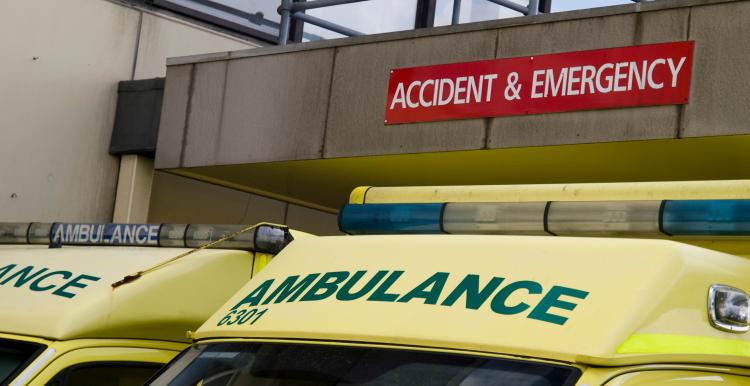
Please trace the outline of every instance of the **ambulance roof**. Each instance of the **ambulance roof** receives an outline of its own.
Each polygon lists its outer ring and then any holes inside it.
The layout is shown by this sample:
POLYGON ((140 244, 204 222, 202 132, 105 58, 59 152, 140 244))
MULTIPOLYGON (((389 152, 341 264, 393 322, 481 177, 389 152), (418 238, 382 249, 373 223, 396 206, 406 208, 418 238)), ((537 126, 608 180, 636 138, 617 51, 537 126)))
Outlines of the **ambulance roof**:
POLYGON ((199 326, 213 311, 250 278, 255 254, 246 251, 230 250, 201 250, 151 272, 130 283, 114 288, 112 284, 131 274, 154 266, 189 250, 184 248, 64 246, 60 248, 32 245, 2 245, 0 249, 0 332, 62 340, 77 338, 132 338, 186 341, 185 331, 199 326))
POLYGON ((331 236, 295 241, 217 311, 195 334, 196 340, 222 338, 291 339, 380 344, 464 350, 473 352, 527 356, 598 365, 617 365, 659 362, 694 362, 750 366, 750 334, 727 333, 712 326, 708 319, 708 294, 710 285, 721 284, 749 290, 750 264, 743 258, 672 241, 576 237, 457 235, 331 236))

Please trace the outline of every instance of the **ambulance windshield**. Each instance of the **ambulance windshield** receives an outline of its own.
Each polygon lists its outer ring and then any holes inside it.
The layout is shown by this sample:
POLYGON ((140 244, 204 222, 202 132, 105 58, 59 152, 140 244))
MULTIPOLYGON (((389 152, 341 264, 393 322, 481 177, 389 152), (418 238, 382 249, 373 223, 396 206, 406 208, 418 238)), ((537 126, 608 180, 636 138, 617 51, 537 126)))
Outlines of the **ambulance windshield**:
POLYGON ((567 386, 574 384, 580 375, 579 369, 560 365, 429 352, 395 350, 378 348, 283 344, 247 343, 217 343, 189 348, 149 384, 153 386, 180 385, 201 386, 288 385, 462 385, 567 386))
POLYGON ((22 371, 44 348, 44 346, 30 343, 11 340, 0 339, 0 384, 4 385, 8 381, 12 379, 22 371))

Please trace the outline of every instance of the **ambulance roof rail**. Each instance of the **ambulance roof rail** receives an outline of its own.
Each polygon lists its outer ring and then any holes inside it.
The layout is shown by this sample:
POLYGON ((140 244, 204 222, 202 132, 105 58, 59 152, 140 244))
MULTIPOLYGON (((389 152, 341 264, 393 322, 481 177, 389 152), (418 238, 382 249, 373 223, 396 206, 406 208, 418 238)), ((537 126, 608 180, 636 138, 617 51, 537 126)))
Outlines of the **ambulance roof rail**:
POLYGON ((39 244, 54 247, 66 245, 113 246, 141 246, 187 248, 197 248, 232 234, 239 233, 230 239, 212 246, 212 248, 249 250, 259 252, 276 254, 294 239, 286 226, 268 224, 260 224, 251 231, 240 233, 248 225, 171 224, 125 224, 103 223, 43 223, 39 222, 25 223, 16 223, 2 222, 0 226, 0 244, 39 244))

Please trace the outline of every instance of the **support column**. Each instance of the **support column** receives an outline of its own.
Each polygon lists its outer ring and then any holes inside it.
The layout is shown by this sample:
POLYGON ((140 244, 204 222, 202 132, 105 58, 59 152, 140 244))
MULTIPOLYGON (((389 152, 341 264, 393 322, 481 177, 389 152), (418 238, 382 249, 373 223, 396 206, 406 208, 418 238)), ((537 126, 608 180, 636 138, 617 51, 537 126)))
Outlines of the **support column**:
POLYGON ((118 223, 146 223, 148 215, 154 169, 154 163, 153 159, 145 156, 132 154, 130 155, 122 155, 121 158, 113 218, 113 222, 118 223))

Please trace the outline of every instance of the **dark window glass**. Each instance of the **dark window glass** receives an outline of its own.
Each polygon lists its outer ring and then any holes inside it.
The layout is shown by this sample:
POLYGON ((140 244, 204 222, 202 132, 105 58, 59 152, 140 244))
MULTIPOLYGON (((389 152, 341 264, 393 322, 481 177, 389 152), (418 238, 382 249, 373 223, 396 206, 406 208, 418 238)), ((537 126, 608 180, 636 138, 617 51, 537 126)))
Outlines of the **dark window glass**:
POLYGON ((31 343, 11 340, 0 339, 0 385, 4 385, 9 382, 16 376, 44 350, 45 346, 31 343))
POLYGON ((254 385, 404 385, 413 386, 442 385, 483 386, 490 385, 535 386, 563 386, 572 385, 580 375, 580 371, 572 367, 531 362, 414 351, 405 351, 375 348, 342 347, 306 345, 232 343, 220 343, 189 348, 152 382, 151 386, 178 385, 225 386, 254 385))
POLYGON ((61 371, 54 379, 47 383, 47 386, 141 386, 161 368, 160 364, 140 363, 90 363, 82 365, 77 365, 61 371))

